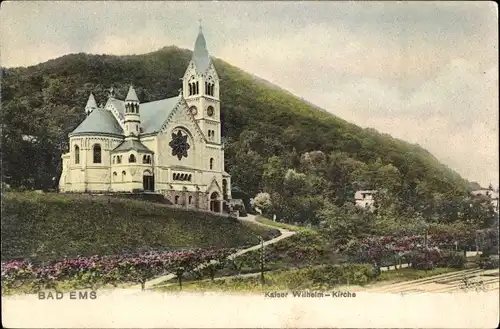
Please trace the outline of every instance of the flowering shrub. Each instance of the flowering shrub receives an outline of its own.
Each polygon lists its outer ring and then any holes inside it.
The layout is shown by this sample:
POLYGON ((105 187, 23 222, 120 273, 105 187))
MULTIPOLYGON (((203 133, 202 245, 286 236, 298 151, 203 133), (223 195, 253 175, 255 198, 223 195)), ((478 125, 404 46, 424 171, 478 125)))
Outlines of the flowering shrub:
POLYGON ((219 262, 227 258, 234 251, 231 249, 199 249, 195 250, 159 252, 149 252, 133 255, 124 255, 108 257, 95 256, 89 257, 80 257, 73 259, 66 259, 43 266, 35 267, 30 262, 20 261, 12 261, 2 264, 2 288, 7 290, 18 287, 28 281, 37 289, 48 288, 56 288, 56 281, 74 280, 84 287, 95 289, 105 284, 130 283, 140 283, 143 289, 146 281, 160 275, 175 273, 181 280, 184 273, 193 271, 202 264, 209 262, 219 262))
POLYGON ((444 259, 439 250, 465 249, 475 245, 477 236, 476 231, 469 230, 454 234, 447 232, 435 232, 427 237, 427 243, 424 235, 401 236, 391 236, 369 237, 354 241, 350 243, 346 251, 352 260, 365 263, 373 263, 378 267, 386 265, 392 265, 403 258, 410 263, 416 268, 432 268, 436 266, 461 267, 465 264, 465 259, 459 255, 447 255, 444 259))

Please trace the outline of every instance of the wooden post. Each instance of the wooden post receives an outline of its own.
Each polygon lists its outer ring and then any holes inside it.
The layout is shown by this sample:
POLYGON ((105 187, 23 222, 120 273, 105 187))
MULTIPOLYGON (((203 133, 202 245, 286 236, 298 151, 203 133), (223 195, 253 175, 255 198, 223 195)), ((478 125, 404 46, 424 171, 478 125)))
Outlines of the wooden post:
POLYGON ((264 275, 264 241, 262 237, 260 237, 261 243, 261 257, 260 261, 261 269, 261 274, 260 278, 262 287, 263 287, 265 282, 264 275))

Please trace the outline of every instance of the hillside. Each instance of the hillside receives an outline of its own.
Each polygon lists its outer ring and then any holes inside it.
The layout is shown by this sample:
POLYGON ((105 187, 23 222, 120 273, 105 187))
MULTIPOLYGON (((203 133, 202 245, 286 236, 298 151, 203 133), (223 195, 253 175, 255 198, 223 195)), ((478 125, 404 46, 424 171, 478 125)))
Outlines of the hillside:
MULTIPOLYGON (((226 170, 232 174, 234 183, 251 196, 262 190, 275 195, 274 200, 280 203, 297 198, 287 210, 281 206, 273 210, 287 220, 309 221, 328 202, 339 207, 352 200, 355 189, 386 188, 399 203, 399 213, 411 213, 441 200, 463 197, 470 184, 422 148, 370 129, 363 129, 316 107, 309 103, 218 59, 213 59, 221 80, 221 107, 226 147, 226 170), (291 188, 288 194, 284 189, 284 176, 289 168, 307 176, 302 180, 309 182, 303 189, 291 188), (304 153, 320 150, 319 163, 314 163, 304 153), (292 205, 301 205, 299 210, 292 205)), ((129 84, 133 81, 140 100, 144 102, 177 95, 181 84, 180 79, 191 57, 192 52, 174 47, 167 47, 149 54, 126 56, 71 54, 28 68, 2 69, 2 113, 4 126, 4 172, 7 182, 14 187, 46 187, 58 181, 60 154, 67 151, 67 134, 84 119, 84 106, 91 90, 99 103, 105 103, 105 90, 113 85, 119 98, 125 96, 129 84), (36 144, 23 141, 20 134, 42 136, 36 144)))
POLYGON ((217 216, 213 214, 173 208, 148 202, 86 195, 62 195, 50 193, 42 194, 31 192, 7 192, 3 197, 1 230, 2 250, 2 260, 19 257, 30 257, 37 260, 45 260, 60 259, 66 256, 110 255, 133 252, 150 248, 160 250, 186 248, 221 247, 238 247, 256 245, 260 240, 259 236, 263 236, 266 240, 270 238, 270 230, 248 223, 243 223, 235 219, 217 216))

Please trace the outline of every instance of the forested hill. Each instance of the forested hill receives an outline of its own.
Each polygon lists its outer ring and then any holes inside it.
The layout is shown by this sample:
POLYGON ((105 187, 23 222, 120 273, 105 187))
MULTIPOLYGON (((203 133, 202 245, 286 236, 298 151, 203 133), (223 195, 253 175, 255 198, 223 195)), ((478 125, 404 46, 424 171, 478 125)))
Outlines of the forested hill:
MULTIPOLYGON (((370 129, 363 129, 324 111, 231 65, 219 59, 213 59, 221 80, 222 117, 226 144, 226 170, 231 173, 235 184, 252 196, 261 191, 278 194, 275 199, 292 197, 298 193, 304 193, 305 203, 326 202, 341 206, 352 198, 355 189, 387 188, 403 203, 402 207, 415 209, 417 203, 463 195, 470 184, 438 161, 424 149, 370 129), (284 183, 289 184, 294 174, 299 181, 306 180, 288 192, 284 183), (308 198, 317 197, 314 202, 308 198)), ((58 181, 61 152, 67 152, 67 134, 84 119, 84 109, 89 93, 93 92, 98 103, 106 103, 105 90, 113 85, 118 98, 124 98, 129 84, 133 83, 141 102, 145 102, 177 95, 181 86, 181 79, 191 57, 191 51, 172 47, 142 55, 122 56, 71 54, 32 67, 2 69, 2 120, 4 124, 3 159, 5 180, 13 187, 23 186, 33 188, 50 185, 54 176, 58 181), (22 134, 38 136, 36 143, 22 140, 22 134)))

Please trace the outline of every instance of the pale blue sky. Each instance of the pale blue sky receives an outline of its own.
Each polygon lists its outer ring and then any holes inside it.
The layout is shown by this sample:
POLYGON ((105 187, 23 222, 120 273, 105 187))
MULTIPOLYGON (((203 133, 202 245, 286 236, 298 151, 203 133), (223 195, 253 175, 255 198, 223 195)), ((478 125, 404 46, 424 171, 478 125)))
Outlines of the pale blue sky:
POLYGON ((280 86, 322 107, 338 116, 364 127, 371 127, 425 147, 439 159, 467 178, 486 185, 491 181, 496 187, 498 180, 498 70, 497 7, 494 2, 239 2, 61 2, 3 2, 0 12, 1 64, 8 67, 33 65, 68 53, 123 54, 146 53, 170 44, 192 49, 198 28, 198 19, 202 19, 209 50, 211 54, 280 86))

